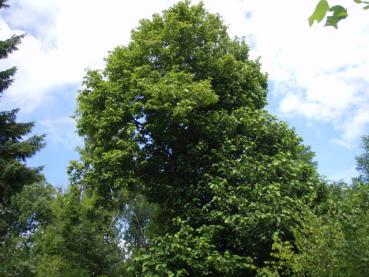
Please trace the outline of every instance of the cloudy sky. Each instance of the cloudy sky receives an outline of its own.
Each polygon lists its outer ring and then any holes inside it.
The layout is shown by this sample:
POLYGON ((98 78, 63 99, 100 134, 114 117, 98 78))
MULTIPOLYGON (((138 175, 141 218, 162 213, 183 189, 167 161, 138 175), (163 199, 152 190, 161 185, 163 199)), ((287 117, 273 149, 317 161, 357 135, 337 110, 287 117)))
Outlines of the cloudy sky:
MULTIPOLYGON (((342 1, 349 8, 349 17, 341 23, 338 30, 317 25, 309 28, 307 20, 318 0, 281 0, 277 1, 263 0, 210 0, 204 2, 207 9, 222 16, 232 36, 245 37, 251 48, 252 58, 262 57, 263 70, 269 74, 269 111, 290 124, 316 154, 320 173, 331 179, 349 179, 355 175, 355 157, 360 151, 360 137, 369 132, 369 11, 363 11, 350 0, 342 1)), ((0 100, 0 110, 20 107, 19 121, 36 121, 35 133, 47 133, 47 146, 28 163, 32 165, 45 165, 45 174, 49 182, 58 186, 67 186, 66 167, 70 160, 79 158, 74 148, 81 143, 75 132, 75 125, 71 116, 75 109, 75 99, 87 68, 102 69, 108 52, 118 45, 124 45, 129 42, 131 29, 137 27, 139 19, 149 17, 154 13, 159 12, 176 2, 171 0, 104 0, 9 0, 11 8, 2 12, 0 18, 0 40, 14 33, 27 33, 18 51, 0 65, 1 69, 15 65, 18 69, 15 82, 0 100)))

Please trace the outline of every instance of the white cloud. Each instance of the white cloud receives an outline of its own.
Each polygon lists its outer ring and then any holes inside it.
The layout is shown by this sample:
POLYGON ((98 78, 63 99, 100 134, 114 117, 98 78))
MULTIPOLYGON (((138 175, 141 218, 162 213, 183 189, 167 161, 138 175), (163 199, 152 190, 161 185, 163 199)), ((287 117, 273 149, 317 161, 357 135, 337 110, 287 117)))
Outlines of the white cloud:
MULTIPOLYGON (((89 1, 87 6, 85 1, 74 1, 70 0, 56 1, 37 0, 37 1, 23 0, 14 1, 15 11, 14 15, 10 12, 6 20, 21 29, 12 31, 32 32, 24 38, 18 50, 5 63, 9 66, 17 65, 18 69, 16 80, 6 93, 4 101, 6 105, 15 105, 21 108, 22 112, 32 112, 40 103, 48 100, 58 87, 73 84, 80 85, 86 68, 102 68, 105 58, 110 50, 119 45, 128 43, 130 36, 130 30, 138 25, 139 19, 150 16, 155 12, 162 10, 168 5, 165 1, 157 1, 141 0, 129 3, 122 1, 113 0, 103 1, 89 1), (34 18, 39 16, 39 20, 34 18)), ((5 29, 10 29, 3 20, 0 25, 5 29)), ((71 94, 71 98, 74 99, 74 90, 71 94)), ((8 30, 7 35, 11 34, 8 30)))
POLYGON ((83 142, 81 137, 77 136, 75 125, 75 121, 70 117, 60 117, 56 118, 45 119, 38 122, 38 123, 46 133, 46 139, 48 144, 51 143, 60 146, 65 150, 74 150, 78 146, 82 146, 83 142))
POLYGON ((347 183, 351 183, 353 176, 358 176, 359 174, 359 173, 356 169, 356 167, 352 167, 345 170, 339 172, 331 177, 330 180, 338 182, 341 181, 343 181, 347 183))
POLYGON ((269 78, 274 84, 275 89, 273 92, 280 98, 279 109, 282 114, 293 116, 300 115, 311 121, 329 122, 342 134, 339 138, 332 138, 332 142, 336 142, 351 147, 357 143, 357 139, 363 135, 369 123, 369 74, 369 38, 368 33, 369 29, 368 12, 357 7, 349 10, 349 17, 340 23, 338 30, 320 25, 309 28, 307 19, 317 1, 305 0, 296 1, 290 0, 281 1, 252 0, 244 2, 245 8, 251 11, 253 16, 245 24, 256 42, 254 54, 262 57, 263 68, 269 73, 269 78))
MULTIPOLYGON (((269 73, 269 78, 273 83, 275 88, 272 93, 277 94, 280 100, 279 107, 281 113, 292 116, 302 116, 311 121, 323 121, 332 124, 342 135, 331 140, 350 147, 365 131, 369 123, 368 117, 369 103, 369 26, 368 13, 358 8, 350 9, 348 18, 341 23, 338 30, 320 25, 309 28, 307 20, 317 1, 307 0, 285 0, 281 1, 259 0, 208 0, 204 2, 209 11, 220 13, 229 27, 232 35, 243 36, 255 46, 252 52, 253 57, 261 56, 264 70, 269 73)), ((80 85, 85 68, 103 68, 103 59, 116 45, 128 43, 131 29, 138 25, 138 20, 147 17, 166 8, 175 1, 155 1, 145 0, 127 1, 109 0, 105 1, 57 0, 15 0, 8 12, 7 22, 19 30, 32 32, 24 40, 19 50, 7 61, 5 65, 17 65, 19 69, 15 83, 6 94, 5 103, 16 103, 22 110, 31 112, 43 102, 52 99, 55 88, 69 84, 80 85)), ((8 34, 6 24, 1 22, 2 32, 8 34)), ((74 99, 74 90, 70 97, 74 99)))

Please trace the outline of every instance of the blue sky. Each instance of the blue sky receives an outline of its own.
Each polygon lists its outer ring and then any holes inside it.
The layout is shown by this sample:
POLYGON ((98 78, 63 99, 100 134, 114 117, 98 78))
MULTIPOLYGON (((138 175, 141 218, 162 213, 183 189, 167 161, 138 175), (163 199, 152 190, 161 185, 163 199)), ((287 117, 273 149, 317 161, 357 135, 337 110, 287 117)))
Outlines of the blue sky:
MULTIPOLYGON (((349 16, 337 30, 316 25, 309 29, 307 19, 316 4, 314 0, 283 0, 279 1, 261 0, 209 0, 204 2, 209 11, 219 13, 229 27, 230 34, 245 38, 251 47, 251 58, 261 57, 262 69, 269 74, 269 104, 267 109, 282 120, 289 123, 312 149, 316 154, 319 172, 331 179, 349 179, 355 175, 355 156, 360 153, 360 137, 369 133, 369 28, 368 12, 355 7, 349 10, 349 16)), ((19 121, 36 121, 35 133, 47 133, 47 146, 28 162, 32 165, 45 165, 44 171, 48 181, 57 186, 67 187, 66 168, 70 160, 79 158, 75 148, 83 142, 76 134, 74 121, 71 117, 76 107, 75 99, 87 68, 103 69, 105 56, 116 46, 129 43, 131 29, 137 26, 139 19, 148 17, 168 7, 177 1, 153 0, 122 1, 116 0, 97 1, 67 0, 12 0, 10 8, 0 15, 0 39, 8 38, 12 33, 27 33, 19 50, 1 64, 2 68, 18 65, 16 80, 0 101, 0 110, 20 107, 19 121)), ((350 6, 352 1, 340 1, 350 6)))

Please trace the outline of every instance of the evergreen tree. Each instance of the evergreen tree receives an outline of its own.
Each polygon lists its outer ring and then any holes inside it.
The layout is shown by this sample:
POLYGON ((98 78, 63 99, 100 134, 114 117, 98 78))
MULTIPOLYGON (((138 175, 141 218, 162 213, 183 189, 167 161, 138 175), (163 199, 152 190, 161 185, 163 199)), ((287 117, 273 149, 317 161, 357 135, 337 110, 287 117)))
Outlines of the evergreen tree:
MULTIPOLYGON (((26 139, 22 139, 31 132, 34 123, 20 123, 16 122, 16 115, 19 109, 15 109, 10 111, 1 111, 0 114, 0 205, 5 206, 9 203, 11 196, 20 191, 25 185, 30 184, 41 179, 40 172, 40 168, 30 168, 25 165, 26 159, 30 157, 43 146, 43 136, 32 136, 26 139)), ((0 59, 4 59, 11 53, 16 50, 23 36, 21 35, 15 35, 10 38, 0 42, 0 59)), ((16 70, 16 66, 0 72, 0 96, 11 84, 16 70)), ((4 1, 0 1, 0 8, 8 7, 4 1)))
MULTIPOLYGON (((16 122, 16 115, 19 109, 15 109, 10 111, 0 111, 0 266, 4 261, 6 254, 7 243, 12 235, 11 230, 17 221, 16 213, 10 206, 11 198, 21 191, 23 187, 44 179, 40 173, 40 168, 31 168, 26 165, 26 159, 30 157, 43 146, 43 136, 31 136, 25 139, 24 137, 29 135, 33 127, 33 123, 20 123, 16 122)), ((0 59, 6 59, 10 53, 16 50, 23 36, 21 35, 15 35, 6 40, 0 41, 0 59)), ((12 83, 16 68, 14 67, 0 72, 0 97, 4 92, 12 83)), ((7 8, 6 1, 0 1, 0 8, 7 8)))
POLYGON ((132 31, 132 40, 129 45, 116 48, 109 56, 104 72, 90 71, 84 81, 85 89, 79 94, 78 123, 79 133, 85 137, 86 147, 81 153, 84 164, 84 180, 86 187, 101 197, 100 205, 115 206, 124 205, 130 195, 142 195, 159 209, 149 220, 150 231, 142 226, 143 233, 147 234, 142 249, 133 252, 133 276, 254 276, 256 268, 271 258, 273 235, 278 234, 283 240, 292 238, 290 227, 296 225, 296 218, 304 205, 313 205, 320 197, 321 182, 311 159, 312 153, 301 144, 301 139, 284 123, 279 121, 265 110, 267 89, 267 76, 261 72, 259 62, 249 59, 249 49, 244 40, 228 36, 226 27, 219 16, 205 11, 202 3, 191 6, 188 0, 177 4, 160 15, 155 14, 151 20, 142 20, 139 27, 132 31))

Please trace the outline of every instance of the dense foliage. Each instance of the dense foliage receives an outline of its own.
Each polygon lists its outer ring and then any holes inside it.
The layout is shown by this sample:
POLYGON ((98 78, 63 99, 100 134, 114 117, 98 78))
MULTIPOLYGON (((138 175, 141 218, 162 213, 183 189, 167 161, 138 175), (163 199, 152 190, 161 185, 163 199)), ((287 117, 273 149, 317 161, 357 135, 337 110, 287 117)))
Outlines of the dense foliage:
MULTIPOLYGON (((29 168, 25 163, 26 159, 34 155, 43 145, 43 136, 29 136, 34 123, 20 123, 16 122, 16 115, 19 110, 15 109, 10 111, 0 111, 0 267, 3 267, 6 259, 5 251, 9 246, 10 238, 13 226, 17 224, 16 212, 10 206, 12 197, 22 190, 22 188, 35 182, 43 179, 40 173, 40 168, 29 168)), ((11 53, 16 50, 22 36, 19 35, 0 41, 0 59, 5 59, 11 53)), ((0 97, 11 84, 17 68, 13 67, 0 72, 0 97)), ((0 1, 0 9, 6 7, 5 1, 0 1)))
MULTIPOLYGON (((357 158, 357 168, 361 174, 350 184, 329 182, 320 177, 312 160, 313 154, 292 129, 266 111, 267 77, 260 69, 260 63, 249 58, 247 45, 243 39, 229 37, 221 17, 205 10, 203 4, 191 5, 189 1, 178 3, 162 13, 141 21, 139 27, 132 31, 132 40, 128 45, 118 47, 110 53, 104 71, 88 71, 78 98, 77 120, 79 133, 85 140, 85 147, 80 150, 81 160, 72 162, 68 170, 70 186, 64 193, 42 180, 39 168, 33 169, 26 166, 25 160, 42 146, 42 136, 23 137, 31 131, 33 123, 16 123, 16 111, 0 112, 0 277, 17 276, 37 277, 196 276, 368 276, 369 238, 369 137, 363 138, 363 154, 357 158)), ((4 58, 15 49, 22 36, 15 36, 0 43, 0 58, 4 58)), ((9 86, 15 71, 14 68, 0 72, 0 93, 9 86)), ((0 0, 0 8, 6 3, 0 0)))
POLYGON ((118 47, 109 55, 104 72, 90 71, 84 80, 85 88, 79 95, 78 122, 79 133, 86 138, 86 148, 83 155, 86 170, 84 174, 88 184, 106 203, 119 205, 123 195, 139 194, 158 206, 158 213, 150 220, 152 225, 160 226, 146 238, 145 247, 133 255, 135 275, 172 274, 179 276, 243 276, 254 273, 255 269, 269 259, 274 233, 288 240, 291 236, 290 227, 295 225, 295 219, 302 206, 318 201, 321 183, 311 160, 311 154, 292 130, 265 111, 267 82, 266 75, 261 72, 259 62, 248 59, 248 47, 242 39, 230 39, 226 27, 219 16, 207 13, 202 4, 192 6, 187 2, 180 2, 160 15, 154 15, 151 20, 142 20, 140 26, 132 32, 132 40, 127 47, 118 47))
MULTIPOLYGON (((17 109, 9 111, 1 111, 0 114, 0 198, 0 205, 5 206, 9 203, 11 196, 20 191, 24 185, 30 184, 40 179, 39 168, 34 169, 26 167, 25 160, 30 157, 43 146, 42 141, 42 136, 31 136, 26 139, 22 139, 31 132, 34 123, 17 123, 16 120, 17 109)), ((4 59, 16 49, 21 40, 22 34, 0 42, 0 59, 4 59)), ((0 96, 11 84, 17 68, 13 67, 0 72, 0 96)), ((0 8, 3 8, 5 4, 1 0, 0 8)))

